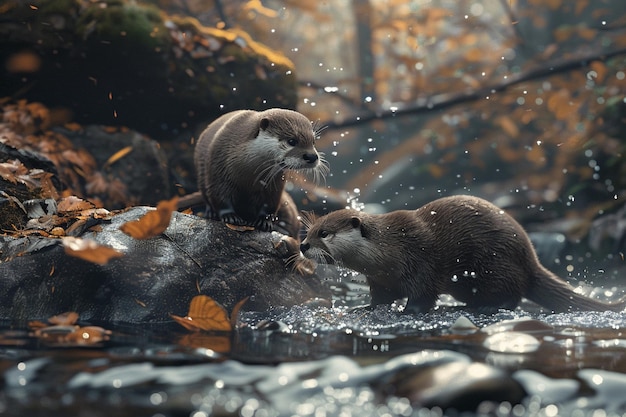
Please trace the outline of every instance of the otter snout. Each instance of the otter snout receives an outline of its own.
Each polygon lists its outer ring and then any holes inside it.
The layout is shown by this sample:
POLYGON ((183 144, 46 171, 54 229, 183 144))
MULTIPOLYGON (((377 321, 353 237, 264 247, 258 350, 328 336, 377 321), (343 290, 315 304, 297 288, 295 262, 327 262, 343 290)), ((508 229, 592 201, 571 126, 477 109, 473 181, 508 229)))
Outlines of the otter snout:
POLYGON ((311 164, 315 163, 319 159, 319 155, 316 153, 305 153, 304 155, 303 153, 303 158, 307 163, 311 164))
POLYGON ((300 246, 300 251, 304 254, 309 248, 310 250, 310 244, 307 242, 302 242, 300 246))

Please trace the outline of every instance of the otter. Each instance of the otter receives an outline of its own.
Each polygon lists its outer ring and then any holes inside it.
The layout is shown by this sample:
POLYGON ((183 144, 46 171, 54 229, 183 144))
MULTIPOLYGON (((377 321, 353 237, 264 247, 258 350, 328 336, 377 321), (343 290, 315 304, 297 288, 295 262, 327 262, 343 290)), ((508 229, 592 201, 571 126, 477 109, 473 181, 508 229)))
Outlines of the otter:
POLYGON ((312 173, 316 182, 327 174, 328 168, 322 154, 316 150, 314 143, 319 132, 305 116, 292 110, 274 108, 264 111, 240 110, 227 113, 210 123, 200 136, 195 148, 194 159, 199 189, 207 206, 207 217, 238 226, 250 226, 263 231, 271 231, 280 219, 280 210, 283 214, 283 221, 287 222, 291 233, 297 234, 300 225, 294 223, 294 218, 299 218, 295 205, 284 189, 286 178, 286 171, 291 170, 312 173))
POLYGON ((413 313, 426 312, 433 308, 440 294, 449 294, 470 308, 486 312, 501 309, 514 309, 524 297, 554 312, 622 310, 626 307, 626 297, 615 303, 606 303, 577 294, 571 286, 541 265, 527 234, 519 223, 501 209, 485 200, 470 196, 452 196, 435 200, 415 210, 401 210, 379 215, 346 209, 336 211, 312 221, 308 228, 307 237, 301 242, 301 250, 306 257, 328 263, 336 262, 365 275, 370 286, 371 305, 389 304, 399 298, 408 297, 405 312, 413 313))

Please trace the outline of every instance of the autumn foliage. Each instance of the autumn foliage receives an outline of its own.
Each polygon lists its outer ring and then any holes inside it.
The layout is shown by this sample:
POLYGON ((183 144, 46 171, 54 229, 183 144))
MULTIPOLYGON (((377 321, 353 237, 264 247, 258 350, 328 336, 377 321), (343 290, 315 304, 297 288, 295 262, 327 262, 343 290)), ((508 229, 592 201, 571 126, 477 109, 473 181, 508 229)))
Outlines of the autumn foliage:
POLYGON ((183 317, 171 314, 172 319, 182 326, 191 331, 225 331, 229 332, 235 328, 240 308, 248 300, 245 298, 236 304, 230 316, 222 305, 207 295, 198 295, 191 300, 187 316, 183 317))

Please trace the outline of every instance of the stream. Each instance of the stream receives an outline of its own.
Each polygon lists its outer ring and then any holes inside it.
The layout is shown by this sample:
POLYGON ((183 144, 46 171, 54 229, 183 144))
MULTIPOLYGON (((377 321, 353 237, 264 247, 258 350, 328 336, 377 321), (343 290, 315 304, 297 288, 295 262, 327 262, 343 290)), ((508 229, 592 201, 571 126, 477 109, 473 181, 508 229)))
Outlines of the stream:
MULTIPOLYGON (((150 416, 207 416, 211 415, 268 416, 423 416, 460 415, 525 416, 619 416, 626 412, 626 338, 622 332, 626 324, 625 313, 599 312, 548 314, 526 300, 515 310, 486 315, 467 311, 450 297, 442 296, 435 310, 429 314, 411 315, 402 313, 402 304, 368 308, 369 295, 361 277, 344 272, 334 281, 327 281, 335 295, 330 306, 324 299, 290 308, 277 307, 265 312, 242 311, 238 318, 236 331, 229 333, 189 332, 174 323, 101 325, 109 331, 107 339, 89 346, 57 344, 37 336, 27 324, 3 322, 0 334, 0 368, 4 376, 0 404, 1 415, 150 416)), ((598 287, 590 290, 601 298, 610 299, 625 288, 604 291, 598 287)))

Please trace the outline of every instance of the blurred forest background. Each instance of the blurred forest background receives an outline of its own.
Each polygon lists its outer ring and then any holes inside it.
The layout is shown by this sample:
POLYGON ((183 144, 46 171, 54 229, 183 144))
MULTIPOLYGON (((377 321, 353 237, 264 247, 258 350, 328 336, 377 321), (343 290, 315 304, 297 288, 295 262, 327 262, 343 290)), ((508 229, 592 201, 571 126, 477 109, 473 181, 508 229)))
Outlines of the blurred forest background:
POLYGON ((534 0, 339 0, 320 2, 292 1, 220 1, 170 0, 157 3, 171 12, 193 15, 206 25, 243 27, 256 39, 287 55, 295 63, 299 84, 298 109, 314 120, 318 119, 330 125, 319 145, 326 151, 333 173, 328 184, 351 191, 357 187, 364 202, 388 205, 387 209, 419 205, 443 193, 472 192, 497 200, 504 206, 517 204, 514 193, 524 193, 519 200, 524 205, 552 205, 548 214, 532 210, 520 215, 531 218, 570 215, 590 218, 607 209, 622 205, 626 183, 625 146, 626 40, 626 3, 619 0, 588 1, 534 0), (575 215, 567 209, 577 207, 575 215))
MULTIPOLYGON (((297 81, 297 99, 288 95, 289 79, 282 86, 277 100, 272 101, 271 93, 258 90, 256 99, 245 101, 250 108, 292 105, 310 118, 328 126, 318 144, 331 165, 327 186, 295 193, 302 209, 328 210, 344 205, 347 197, 356 197, 373 210, 415 208, 439 196, 465 192, 485 197, 506 208, 532 231, 535 224, 562 232, 574 240, 588 237, 598 249, 608 239, 610 250, 618 253, 626 244, 626 159, 626 2, 619 0, 334 0, 319 2, 300 0, 146 0, 142 3, 187 20, 167 20, 163 27, 168 29, 171 39, 155 29, 149 34, 157 50, 171 49, 168 66, 184 68, 193 59, 199 61, 221 47, 202 37, 214 29, 237 31, 237 37, 224 41, 244 45, 267 45, 265 65, 240 66, 237 54, 230 52, 217 61, 228 72, 238 64, 227 89, 203 98, 218 113, 234 109, 254 85, 247 84, 250 79, 272 80, 272 66, 291 77, 293 67, 297 81)), ((207 67, 204 75, 189 66, 170 87, 191 96, 204 86, 221 87, 206 75, 219 73, 220 67, 207 67)), ((188 144, 209 119, 195 125, 186 122, 155 133, 162 144, 167 140, 188 144)), ((195 184, 192 172, 174 174, 180 191, 191 192, 195 184)), ((86 39, 92 36, 99 21, 91 16, 82 30, 86 39)), ((153 108, 159 118, 182 109, 173 104, 168 108, 153 108)), ((107 8, 133 2, 110 0, 89 2, 107 8)), ((170 152, 170 167, 188 165, 190 160, 176 161, 180 152, 170 152)), ((108 119, 105 124, 122 123, 123 111, 108 119)), ((124 92, 117 91, 107 99, 113 103, 124 92)), ((35 1, 30 9, 45 11, 35 1)), ((52 26, 65 27, 57 19, 52 26)), ((146 110, 135 117, 148 117, 146 110)), ((122 80, 130 71, 119 73, 122 80)), ((156 13, 148 21, 158 21, 156 13)))

